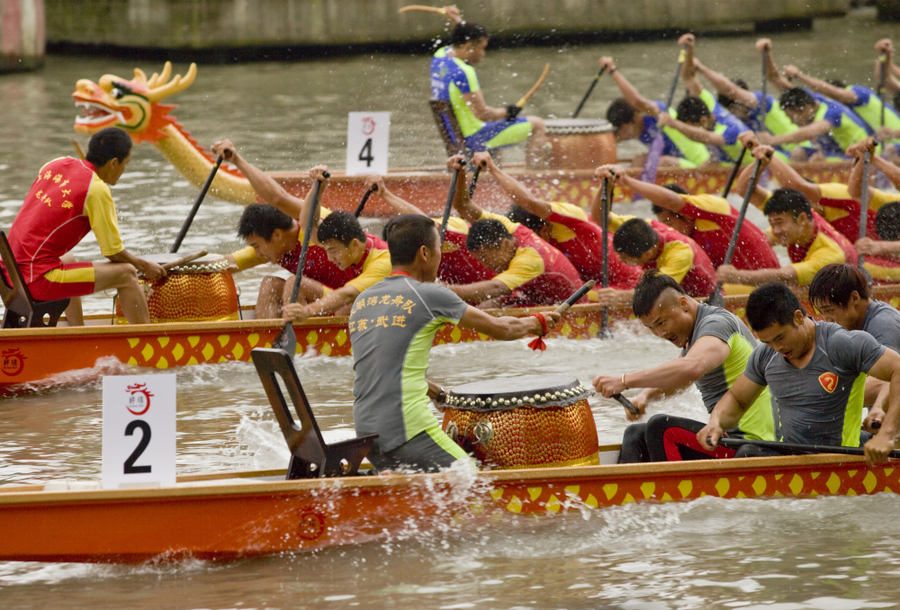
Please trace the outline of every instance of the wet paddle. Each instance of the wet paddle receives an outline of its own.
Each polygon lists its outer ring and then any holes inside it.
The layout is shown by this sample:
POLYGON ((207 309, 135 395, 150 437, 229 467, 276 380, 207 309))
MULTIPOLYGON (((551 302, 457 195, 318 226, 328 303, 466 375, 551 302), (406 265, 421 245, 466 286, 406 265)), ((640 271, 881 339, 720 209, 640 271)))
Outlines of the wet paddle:
POLYGON ((605 71, 605 67, 599 70, 599 71, 593 79, 587 91, 583 97, 575 110, 570 118, 577 118, 584 105, 592 93, 597 83, 605 71))
POLYGON ((884 127, 885 123, 885 102, 883 96, 886 80, 888 66, 887 65, 887 57, 883 52, 880 57, 881 67, 880 72, 879 85, 877 95, 881 104, 880 115, 880 127, 884 127))
MULTIPOLYGON (((454 169, 452 175, 447 201, 445 207, 439 232, 440 238, 440 243, 443 244, 447 226, 454 199, 456 194, 458 178, 459 178, 460 169, 454 169)), ((460 162, 461 167, 465 167, 465 162, 464 160, 460 162)))
MULTIPOLYGON (((851 447, 810 444, 789 443, 772 441, 766 441, 723 437, 719 440, 718 445, 734 449, 738 449, 745 445, 753 445, 761 448, 774 450, 786 454, 801 454, 820 453, 865 456, 863 447, 851 447)), ((900 451, 895 450, 888 455, 892 458, 900 458, 900 451)))
MULTIPOLYGON (((657 124, 657 133, 652 142, 640 176, 640 180, 653 183, 656 179, 659 163, 661 159, 664 146, 664 141, 663 128, 657 124)), ((677 68, 674 76, 665 108, 660 112, 667 112, 673 102, 682 66, 686 57, 686 52, 683 48, 679 55, 677 68)))
POLYGON ((549 72, 550 66, 549 62, 545 66, 541 75, 537 81, 532 87, 516 104, 517 107, 522 108, 531 96, 538 90, 545 80, 549 72))
POLYGON ((80 160, 85 160, 85 153, 82 147, 78 141, 73 139, 71 142, 80 160))
POLYGON ((423 11, 436 13, 441 14, 445 14, 445 10, 443 8, 427 6, 423 5, 410 5, 402 7, 397 12, 402 14, 402 13, 415 10, 419 11, 423 11))
MULTIPOLYGON (((755 164, 751 179, 748 185, 741 208, 732 233, 723 263, 723 265, 730 265, 734 254, 742 225, 744 221, 750 200, 755 190, 759 178, 762 161, 760 158, 755 164)), ((719 281, 714 291, 707 300, 707 304, 718 307, 724 307, 723 282, 719 281)))
POLYGON ((585 283, 564 302, 558 306, 554 311, 559 314, 564 314, 592 288, 596 285, 596 280, 590 280, 585 283))
POLYGON ((732 171, 729 176, 728 180, 722 194, 722 198, 727 198, 728 194, 729 194, 738 173, 739 173, 747 148, 742 148, 739 158, 735 164, 732 171))
MULTIPOLYGON (((864 153, 863 160, 863 173, 861 187, 859 224, 859 239, 866 237, 868 216, 869 200, 868 194, 869 186, 869 175, 871 159, 871 150, 867 147, 864 153)), ((864 266, 865 254, 858 254, 858 268, 864 275, 870 288, 872 285, 872 278, 864 266)))
POLYGON ((355 210, 353 214, 357 219, 360 216, 366 204, 372 193, 378 190, 377 184, 373 184, 370 188, 366 190, 360 202, 355 210))
POLYGON ((471 199, 475 191, 480 173, 482 169, 482 165, 479 165, 474 168, 472 179, 470 183, 468 188, 469 198, 471 199))
POLYGON ((187 218, 183 224, 170 250, 170 253, 177 253, 182 243, 202 202, 205 197, 220 166, 223 161, 223 157, 219 156, 216 161, 192 208, 189 213, 187 218))
MULTIPOLYGON (((608 288, 609 283, 608 272, 608 258, 609 254, 608 239, 609 229, 608 225, 609 221, 609 178, 604 178, 602 183, 601 204, 602 255, 601 284, 602 288, 608 288)), ((609 306, 603 306, 601 313, 601 328, 598 334, 598 338, 603 339, 608 339, 612 338, 612 334, 609 328, 609 306)))
MULTIPOLYGON (((318 210, 322 189, 322 181, 315 179, 313 187, 312 203, 305 228, 300 255, 296 272, 294 285, 289 303, 295 303, 298 298, 312 233, 318 210)), ((282 350, 292 356, 296 353, 297 343, 291 320, 287 320, 284 327, 272 344, 273 348, 282 350)), ((323 176, 327 179, 331 175, 326 171, 323 176)))

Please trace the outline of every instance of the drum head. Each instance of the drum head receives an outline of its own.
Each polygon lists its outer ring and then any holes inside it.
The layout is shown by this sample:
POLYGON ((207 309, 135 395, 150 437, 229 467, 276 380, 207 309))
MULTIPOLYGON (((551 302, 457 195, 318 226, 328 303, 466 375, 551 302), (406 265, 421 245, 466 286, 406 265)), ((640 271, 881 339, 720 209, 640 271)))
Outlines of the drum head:
POLYGON ((546 119, 545 123, 548 133, 562 134, 573 133, 571 134, 584 133, 598 133, 613 132, 612 124, 603 119, 546 119))
POLYGON ((472 410, 491 410, 512 408, 518 406, 551 407, 569 406, 582 400, 593 394, 593 390, 583 385, 574 377, 566 375, 529 375, 475 382, 452 388, 448 396, 447 405, 472 410))
MULTIPOLYGON (((169 273, 181 274, 222 273, 228 266, 228 262, 224 256, 216 254, 209 254, 194 260, 168 269, 169 273)), ((173 262, 185 256, 187 253, 165 253, 161 254, 140 255, 140 258, 163 265, 173 262)))

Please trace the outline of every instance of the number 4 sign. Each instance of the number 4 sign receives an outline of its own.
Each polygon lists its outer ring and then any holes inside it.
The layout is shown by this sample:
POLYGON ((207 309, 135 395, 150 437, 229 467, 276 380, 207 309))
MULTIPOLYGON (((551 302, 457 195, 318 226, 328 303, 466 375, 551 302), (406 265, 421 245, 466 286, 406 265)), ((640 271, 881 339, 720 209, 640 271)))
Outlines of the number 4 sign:
POLYGON ((350 112, 348 124, 346 175, 353 175, 386 174, 388 170, 388 160, 390 117, 390 112, 350 112))
POLYGON ((143 375, 139 376, 108 376, 103 378, 102 478, 103 488, 159 485, 170 486, 175 484, 176 476, 175 458, 176 424, 176 375, 143 375))

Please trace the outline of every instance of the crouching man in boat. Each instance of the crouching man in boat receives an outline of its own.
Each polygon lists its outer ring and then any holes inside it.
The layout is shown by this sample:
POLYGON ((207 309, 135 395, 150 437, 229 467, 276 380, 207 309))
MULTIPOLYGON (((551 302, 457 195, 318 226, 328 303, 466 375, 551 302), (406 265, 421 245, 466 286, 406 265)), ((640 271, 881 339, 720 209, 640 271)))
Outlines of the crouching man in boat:
POLYGON ((775 438, 784 442, 817 445, 860 447, 863 440, 866 459, 870 465, 884 461, 894 448, 894 438, 900 430, 900 355, 880 344, 868 332, 848 331, 833 323, 815 321, 808 317, 797 298, 786 285, 774 282, 757 288, 749 295, 746 310, 747 320, 762 344, 755 348, 742 375, 735 381, 713 410, 708 424, 697 433, 697 441, 707 450, 713 450, 727 429, 733 428, 768 385, 772 395, 775 418, 779 423, 775 438), (875 437, 861 431, 864 389, 866 374, 890 384, 887 413, 875 437))
POLYGON ((459 170, 457 187, 453 204, 463 219, 471 224, 466 242, 468 251, 487 268, 497 274, 489 280, 462 285, 454 285, 449 288, 467 302, 478 303, 480 307, 550 305, 563 302, 582 285, 582 281, 572 263, 558 250, 541 239, 530 229, 503 216, 486 211, 470 200, 464 171, 459 162, 463 159, 461 154, 448 159, 450 169, 459 170))
MULTIPOLYGON (((256 311, 257 319, 284 317, 298 322, 312 316, 345 313, 357 295, 387 276, 390 271, 389 256, 385 242, 365 232, 352 214, 319 208, 320 218, 313 225, 317 228, 312 238, 297 303, 289 303, 294 283, 294 277, 287 280, 267 275, 261 284, 256 311)), ((266 262, 276 263, 295 275, 301 251, 304 231, 312 206, 312 188, 305 199, 294 197, 268 175, 241 157, 229 139, 213 144, 211 152, 230 161, 245 175, 257 194, 270 205, 251 205, 246 207, 238 224, 238 234, 249 246, 233 253, 229 256, 241 270, 266 262)), ((326 167, 318 166, 310 170, 310 178, 324 182, 326 167)))
MULTIPOLYGON (((650 331, 682 349, 681 357, 654 367, 616 376, 597 376, 593 382, 595 389, 608 398, 630 388, 648 388, 631 400, 640 413, 634 415, 626 411, 628 420, 635 420, 642 415, 649 401, 683 389, 694 382, 707 409, 711 411, 742 372, 757 342, 743 322, 733 314, 723 309, 698 302, 686 294, 682 286, 669 276, 655 270, 645 272, 634 292, 633 311, 650 331)), ((717 459, 735 456, 735 450, 720 448, 710 451, 698 445, 695 434, 706 424, 690 419, 659 414, 650 418, 648 422, 629 425, 624 434, 619 463, 696 459, 717 459)), ((728 433, 733 436, 764 440, 774 440, 774 427, 768 390, 763 390, 728 433)))
POLYGON ((151 321, 145 294, 138 280, 138 270, 147 280, 166 277, 166 271, 158 264, 138 258, 124 248, 119 232, 116 212, 109 185, 115 185, 123 174, 131 158, 132 141, 126 132, 117 128, 106 128, 91 136, 85 160, 58 158, 42 167, 10 229, 8 241, 33 299, 44 301, 71 298, 66 314, 69 325, 84 325, 80 296, 116 287, 125 318, 132 324, 147 324, 151 321), (94 232, 103 255, 111 261, 99 263, 77 262, 70 252, 90 230, 94 232))
POLYGON ((493 317, 467 304, 445 287, 433 285, 442 258, 438 229, 430 218, 415 214, 406 214, 393 219, 384 227, 394 271, 391 275, 359 296, 354 303, 348 324, 353 350, 355 376, 354 389, 354 421, 357 435, 379 434, 375 447, 368 457, 378 470, 405 468, 430 471, 449 466, 455 461, 466 457, 465 452, 443 432, 428 406, 429 398, 439 404, 445 394, 438 385, 425 379, 429 353, 437 330, 445 323, 457 324, 501 340, 514 340, 529 334, 543 334, 543 324, 552 329, 560 319, 559 313, 551 312, 524 317, 493 317))

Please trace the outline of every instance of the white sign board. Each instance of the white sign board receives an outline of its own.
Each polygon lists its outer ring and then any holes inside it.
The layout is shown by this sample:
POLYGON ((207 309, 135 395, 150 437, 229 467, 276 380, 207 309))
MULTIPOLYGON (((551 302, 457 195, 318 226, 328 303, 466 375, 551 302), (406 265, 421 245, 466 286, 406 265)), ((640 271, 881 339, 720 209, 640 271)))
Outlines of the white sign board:
POLYGON ((154 485, 168 486, 176 484, 176 376, 171 374, 162 375, 108 376, 103 378, 102 482, 104 488, 113 488, 154 485))
POLYGON ((348 124, 346 175, 353 175, 386 174, 388 170, 388 161, 390 118, 390 112, 350 112, 348 124))

